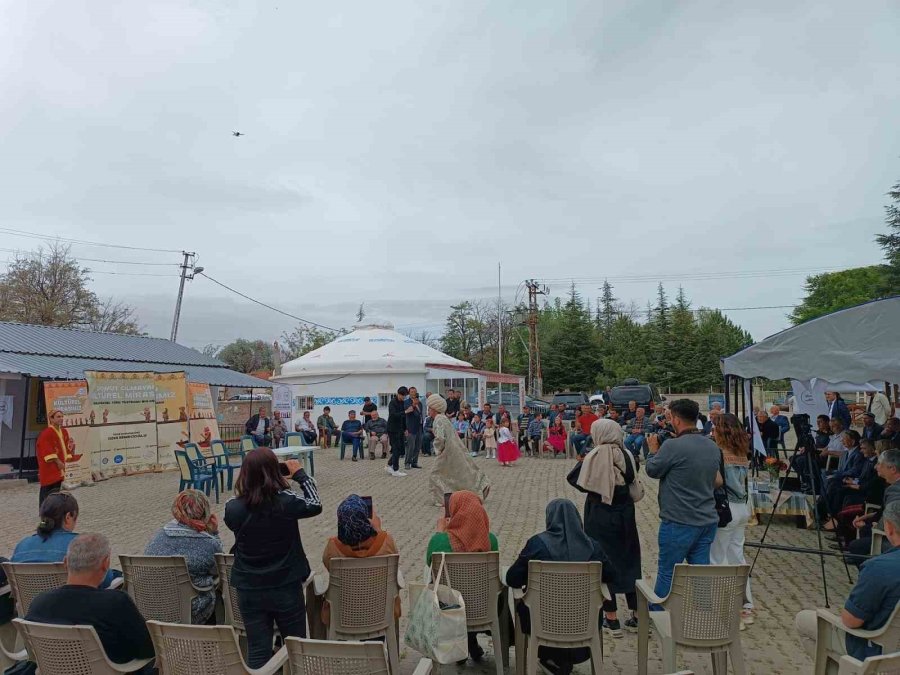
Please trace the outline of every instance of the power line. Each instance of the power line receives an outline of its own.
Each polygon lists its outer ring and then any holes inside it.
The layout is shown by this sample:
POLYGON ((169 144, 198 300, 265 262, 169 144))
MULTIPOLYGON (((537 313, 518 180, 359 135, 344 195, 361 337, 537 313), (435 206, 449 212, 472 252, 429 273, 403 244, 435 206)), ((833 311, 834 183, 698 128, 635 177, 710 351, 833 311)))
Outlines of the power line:
MULTIPOLYGON (((87 273, 94 274, 103 274, 112 275, 131 276, 154 277, 178 277, 178 274, 167 274, 151 273, 129 272, 108 271, 100 270, 94 270, 90 268, 83 268, 87 273)), ((0 260, 0 264, 15 264, 16 261, 8 260, 0 260)))
POLYGON ((539 278, 544 282, 570 282, 582 284, 589 283, 599 283, 605 281, 621 283, 645 281, 703 280, 731 278, 749 278, 775 276, 784 276, 805 275, 843 269, 847 266, 837 266, 835 267, 825 267, 806 270, 799 270, 795 268, 787 268, 767 270, 719 271, 640 275, 628 275, 616 277, 577 277, 539 278))
MULTIPOLYGON (((89 258, 78 256, 72 256, 75 260, 90 262, 97 262, 113 264, 139 265, 144 266, 162 266, 167 267, 171 266, 178 267, 179 263, 166 263, 154 262, 136 261, 114 260, 89 258)), ((11 253, 20 254, 24 252, 20 249, 0 248, 0 251, 11 253)), ((33 252, 27 252, 32 255, 33 255, 33 252)))
POLYGON ((126 245, 114 244, 103 242, 97 242, 73 238, 40 234, 10 228, 0 227, 0 232, 11 235, 48 241, 58 241, 72 244, 102 247, 162 253, 176 253, 180 254, 181 250, 169 249, 164 249, 126 245))
POLYGON ((297 316, 277 308, 245 294, 211 277, 206 272, 202 272, 197 275, 202 276, 216 284, 243 298, 283 315, 301 322, 328 330, 337 333, 341 332, 341 329, 332 328, 297 316))

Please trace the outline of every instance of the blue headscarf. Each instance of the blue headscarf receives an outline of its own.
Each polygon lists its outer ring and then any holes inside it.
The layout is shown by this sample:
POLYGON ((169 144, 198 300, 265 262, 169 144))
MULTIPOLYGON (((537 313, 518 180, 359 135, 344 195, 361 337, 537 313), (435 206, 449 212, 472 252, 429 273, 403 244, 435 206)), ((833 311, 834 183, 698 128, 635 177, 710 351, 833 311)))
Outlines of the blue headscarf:
POLYGON ((369 519, 365 503, 359 495, 352 494, 339 504, 337 511, 338 529, 338 540, 348 546, 356 546, 377 534, 369 519))

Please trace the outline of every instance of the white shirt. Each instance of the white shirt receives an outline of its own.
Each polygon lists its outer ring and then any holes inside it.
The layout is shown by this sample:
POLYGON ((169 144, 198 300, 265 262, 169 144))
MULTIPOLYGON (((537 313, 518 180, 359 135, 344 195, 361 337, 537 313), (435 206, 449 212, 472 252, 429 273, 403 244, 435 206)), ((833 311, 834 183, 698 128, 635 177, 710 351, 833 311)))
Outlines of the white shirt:
POLYGON ((497 431, 497 437, 499 442, 501 443, 509 441, 511 442, 512 438, 510 430, 504 426, 500 426, 497 431))
POLYGON ((315 432, 316 428, 310 420, 303 418, 296 424, 298 431, 304 431, 315 432))
POLYGON ((892 413, 889 399, 881 392, 876 392, 870 401, 867 410, 874 415, 876 424, 883 426, 892 413))
POLYGON ((255 434, 261 436, 265 434, 265 424, 266 420, 264 417, 260 417, 258 423, 255 434))

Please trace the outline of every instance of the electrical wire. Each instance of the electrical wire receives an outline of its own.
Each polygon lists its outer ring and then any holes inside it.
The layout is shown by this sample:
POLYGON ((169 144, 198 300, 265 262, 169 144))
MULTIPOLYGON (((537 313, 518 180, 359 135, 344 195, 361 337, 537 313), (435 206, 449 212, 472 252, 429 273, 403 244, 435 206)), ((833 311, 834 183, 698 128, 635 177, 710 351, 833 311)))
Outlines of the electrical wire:
POLYGON ((0 227, 0 232, 10 235, 50 241, 57 241, 74 244, 131 250, 143 251, 161 253, 176 253, 181 254, 182 250, 170 249, 164 249, 98 242, 66 237, 46 235, 28 232, 11 228, 0 227))
POLYGON ((325 325, 302 318, 267 304, 243 293, 211 277, 205 271, 196 273, 198 276, 202 276, 225 289, 241 297, 285 316, 307 324, 322 328, 331 332, 340 333, 342 329, 333 328, 325 325))
POLYGON ((543 277, 534 280, 543 282, 569 282, 578 284, 599 283, 606 281, 619 283, 688 280, 708 280, 732 278, 750 278, 776 276, 785 276, 806 275, 837 270, 847 269, 845 265, 844 266, 824 267, 806 270, 799 270, 795 268, 787 268, 764 270, 720 271, 675 273, 665 274, 635 275, 627 275, 616 277, 559 277, 555 278, 543 277))
MULTIPOLYGON (((182 263, 167 263, 136 261, 114 260, 89 258, 78 256, 71 256, 80 261, 104 263, 149 266, 180 267, 182 263)), ((24 252, 20 249, 0 248, 0 251, 9 253, 33 255, 33 252, 24 252)))

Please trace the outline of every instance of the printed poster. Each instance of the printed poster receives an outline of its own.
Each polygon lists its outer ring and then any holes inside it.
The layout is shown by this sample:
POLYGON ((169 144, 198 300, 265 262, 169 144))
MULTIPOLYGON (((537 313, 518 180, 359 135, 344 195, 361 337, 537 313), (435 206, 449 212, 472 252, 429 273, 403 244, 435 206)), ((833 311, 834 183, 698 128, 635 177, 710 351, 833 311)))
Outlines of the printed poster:
POLYGON ((91 426, 95 417, 88 394, 88 386, 86 381, 79 381, 44 381, 43 388, 47 413, 55 409, 62 411, 64 415, 63 425, 69 435, 71 443, 69 450, 69 454, 80 454, 81 458, 74 462, 66 462, 64 486, 67 489, 92 483, 92 469, 99 468, 100 453, 97 430, 91 426))
POLYGON ((188 388, 184 371, 174 373, 159 373, 155 375, 156 402, 157 447, 158 469, 163 470, 177 467, 174 451, 181 448, 189 439, 189 422, 187 396, 188 388))
POLYGON ((137 473, 152 470, 158 464, 156 412, 156 374, 151 372, 119 372, 85 371, 90 399, 93 404, 94 424, 99 433, 100 457, 100 471, 103 476, 137 473))
MULTIPOLYGON (((284 422, 288 432, 294 431, 292 420, 292 388, 288 385, 274 384, 272 390, 272 416, 274 417, 277 411, 284 422)), ((251 410, 251 416, 255 412, 251 410)))
POLYGON ((198 445, 205 456, 212 456, 211 444, 211 440, 220 438, 217 420, 210 388, 208 384, 188 382, 188 407, 190 440, 198 445))

